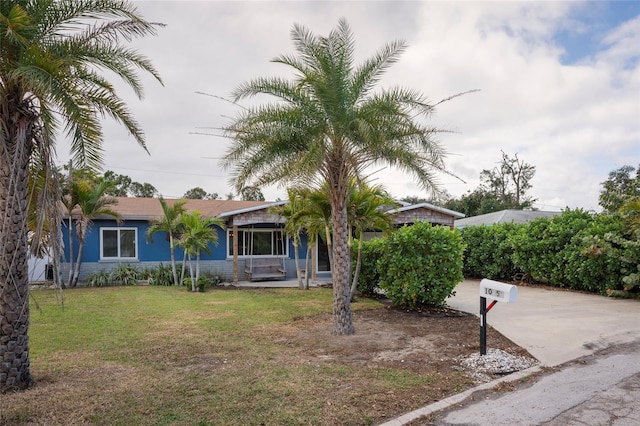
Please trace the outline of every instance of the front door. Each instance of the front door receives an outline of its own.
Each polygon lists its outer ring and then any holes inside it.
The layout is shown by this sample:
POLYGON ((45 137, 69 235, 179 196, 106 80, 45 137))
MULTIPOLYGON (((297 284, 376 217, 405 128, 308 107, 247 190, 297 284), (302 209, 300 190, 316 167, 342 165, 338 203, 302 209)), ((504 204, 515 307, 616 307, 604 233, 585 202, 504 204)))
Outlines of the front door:
POLYGON ((323 240, 319 238, 317 242, 317 269, 315 269, 319 272, 329 272, 331 271, 329 259, 328 248, 326 244, 323 240))

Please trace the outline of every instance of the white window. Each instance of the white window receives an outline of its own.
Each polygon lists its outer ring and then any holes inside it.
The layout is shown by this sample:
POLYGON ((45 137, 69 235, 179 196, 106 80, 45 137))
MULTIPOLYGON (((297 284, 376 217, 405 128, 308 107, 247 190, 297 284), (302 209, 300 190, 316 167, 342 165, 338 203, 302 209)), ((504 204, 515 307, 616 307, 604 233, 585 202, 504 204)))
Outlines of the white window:
MULTIPOLYGON (((238 257, 253 256, 260 256, 264 257, 275 256, 288 256, 288 245, 286 239, 283 239, 283 234, 282 230, 272 229, 253 229, 249 230, 238 230, 237 234, 238 240, 238 257)), ((233 241, 235 236, 232 230, 227 230, 227 253, 228 257, 233 257, 233 241)))
POLYGON ((101 228, 100 241, 101 248, 100 257, 107 260, 126 259, 130 260, 137 259, 137 228, 101 228))

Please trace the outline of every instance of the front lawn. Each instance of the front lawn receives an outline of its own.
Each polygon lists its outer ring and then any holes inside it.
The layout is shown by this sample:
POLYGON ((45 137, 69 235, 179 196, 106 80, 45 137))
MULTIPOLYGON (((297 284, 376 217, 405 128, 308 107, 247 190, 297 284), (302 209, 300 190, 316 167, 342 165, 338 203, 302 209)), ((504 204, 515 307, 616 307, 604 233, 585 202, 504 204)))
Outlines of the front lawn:
MULTIPOLYGON (((64 311, 57 300, 57 292, 50 290, 32 291, 30 340, 32 373, 38 384, 26 392, 0 395, 0 424, 13 425, 39 424, 160 425, 299 425, 370 424, 394 417, 475 385, 470 377, 455 369, 453 357, 477 350, 477 319, 467 316, 425 316, 390 310, 377 301, 361 299, 353 305, 356 334, 352 336, 330 336, 332 290, 317 288, 307 291, 288 289, 214 290, 204 293, 190 293, 183 288, 146 286, 65 290, 64 311)), ((513 344, 496 333, 490 337, 497 347, 508 348, 513 344)))

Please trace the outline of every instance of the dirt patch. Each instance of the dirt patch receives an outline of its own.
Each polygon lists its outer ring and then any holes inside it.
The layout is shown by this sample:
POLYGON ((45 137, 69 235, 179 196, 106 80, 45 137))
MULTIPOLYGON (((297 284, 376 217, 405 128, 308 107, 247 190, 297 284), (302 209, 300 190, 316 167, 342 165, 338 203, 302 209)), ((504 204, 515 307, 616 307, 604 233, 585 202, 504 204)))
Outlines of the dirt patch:
MULTIPOLYGON (((305 347, 304 352, 311 361, 324 362, 338 360, 342 363, 404 369, 419 373, 436 370, 442 372, 459 371, 459 366, 455 359, 479 351, 479 319, 473 315, 447 309, 426 310, 418 313, 399 310, 389 307, 382 309, 354 311, 353 316, 356 334, 348 336, 331 336, 327 325, 331 319, 328 315, 300 320, 298 330, 292 335, 282 339, 282 343, 293 343, 305 347)), ((501 349, 514 355, 531 357, 526 351, 489 327, 487 338, 489 347, 501 349)))

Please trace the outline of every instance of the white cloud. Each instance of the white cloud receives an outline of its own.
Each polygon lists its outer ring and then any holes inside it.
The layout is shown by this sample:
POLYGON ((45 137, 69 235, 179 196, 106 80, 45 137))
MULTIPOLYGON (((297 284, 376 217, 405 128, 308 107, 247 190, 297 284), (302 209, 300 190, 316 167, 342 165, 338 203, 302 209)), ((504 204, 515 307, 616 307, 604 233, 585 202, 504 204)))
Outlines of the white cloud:
MULTIPOLYGON (((106 168, 131 176, 134 180, 151 182, 166 196, 179 196, 196 185, 210 192, 229 193, 228 174, 220 169, 217 161, 202 157, 221 157, 229 142, 223 138, 194 135, 200 126, 221 127, 236 110, 232 105, 218 99, 195 94, 196 90, 226 97, 240 83, 250 78, 287 72, 284 67, 268 62, 277 55, 294 51, 289 35, 293 23, 300 23, 317 34, 326 34, 342 16, 348 20, 355 34, 359 60, 369 56, 385 43, 397 39, 407 39, 409 48, 380 84, 399 85, 420 90, 433 102, 469 89, 482 89, 440 105, 430 123, 458 132, 439 136, 449 153, 447 166, 467 183, 442 175, 442 186, 455 196, 477 187, 480 170, 494 167, 502 150, 538 167, 531 194, 546 208, 582 207, 596 210, 600 185, 610 171, 626 164, 637 165, 640 161, 640 16, 605 34, 599 51, 577 65, 563 65, 560 60, 564 48, 552 38, 562 25, 572 25, 573 31, 584 30, 570 13, 581 5, 571 2, 195 2, 137 2, 146 19, 168 23, 157 37, 136 41, 135 47, 152 59, 166 83, 164 88, 145 76, 146 99, 140 103, 125 91, 130 107, 146 131, 151 157, 135 146, 135 142, 113 124, 106 123, 106 168)), ((376 174, 379 183, 385 183, 396 196, 422 194, 410 177, 387 169, 376 174)), ((284 197, 285 191, 271 188, 263 189, 268 198, 284 197)))

